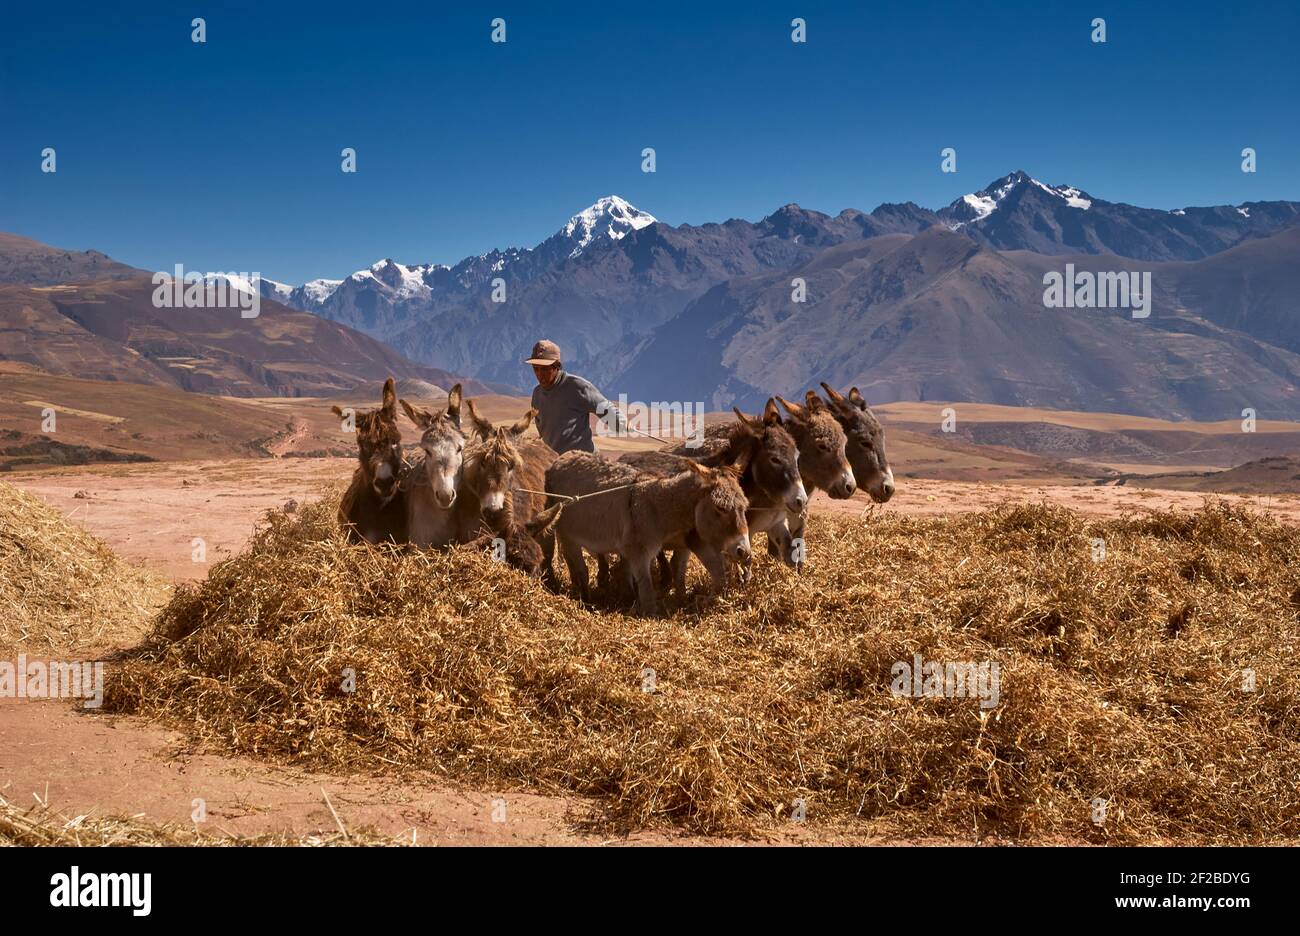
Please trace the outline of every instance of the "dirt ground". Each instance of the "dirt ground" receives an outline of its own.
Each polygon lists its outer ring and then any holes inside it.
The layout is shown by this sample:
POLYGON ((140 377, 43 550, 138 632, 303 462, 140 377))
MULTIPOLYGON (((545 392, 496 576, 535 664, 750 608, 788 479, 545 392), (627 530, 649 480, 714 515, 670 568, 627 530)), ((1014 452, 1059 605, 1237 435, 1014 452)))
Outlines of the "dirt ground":
MULTIPOLYGON (((285 458, 95 466, 12 473, 7 479, 51 504, 108 543, 121 557, 146 565, 173 580, 202 579, 210 564, 239 551, 266 510, 283 508, 290 500, 300 503, 316 498, 325 486, 347 481, 356 462, 347 458, 285 458), (205 541, 207 561, 194 561, 194 538, 205 541)), ((1110 516, 1128 510, 1197 509, 1208 495, 1194 492, 1107 485, 1024 482, 963 482, 899 478, 898 494, 886 505, 873 506, 862 493, 847 501, 833 501, 820 492, 813 497, 812 510, 869 516, 889 512, 919 515, 935 515, 985 509, 1007 500, 1058 502, 1085 513, 1110 516)), ((1300 523, 1300 495, 1220 495, 1229 502, 1245 503, 1300 523)))
MULTIPOLYGON (((728 841, 650 834, 611 839, 583 824, 590 811, 581 799, 460 790, 434 775, 397 781, 322 775, 194 750, 182 735, 133 718, 87 714, 69 702, 0 699, 0 795, 13 803, 46 802, 70 819, 81 814, 139 816, 151 822, 189 822, 195 798, 206 801, 208 831, 235 834, 286 831, 304 834, 337 830, 325 794, 345 827, 369 825, 388 835, 414 836, 419 844, 734 844, 728 841), (494 799, 505 799, 505 822, 493 821, 494 799)), ((325 486, 348 479, 355 463, 349 458, 287 458, 98 466, 12 473, 6 479, 37 495, 107 542, 119 555, 176 582, 202 578, 212 563, 240 550, 265 511, 316 498, 325 486), (206 543, 206 561, 194 561, 194 538, 206 543)), ((1205 495, 1187 492, 1072 484, 1012 483, 998 484, 900 479, 899 494, 886 506, 873 506, 862 496, 838 502, 816 495, 813 510, 859 514, 867 520, 884 512, 929 515, 984 509, 1006 500, 1058 502, 1087 513, 1111 515, 1128 510, 1200 507, 1205 495)), ((764 839, 776 844, 966 844, 949 840, 902 843, 854 832, 791 823, 764 839)), ((1263 497, 1227 495, 1225 500, 1249 503, 1300 523, 1300 494, 1263 497)))
POLYGON ((242 836, 285 831, 306 835, 367 827, 421 845, 563 845, 567 846, 797 844, 847 845, 918 844, 955 845, 972 843, 943 839, 905 841, 792 822, 753 841, 660 833, 606 835, 590 825, 591 812, 581 799, 459 789, 434 776, 397 780, 328 775, 194 750, 182 735, 131 717, 88 715, 65 702, 0 699, 4 741, 0 746, 0 795, 15 805, 45 803, 70 820, 80 816, 134 816, 150 823, 191 826, 196 799, 202 799, 207 818, 198 826, 208 834, 242 836))

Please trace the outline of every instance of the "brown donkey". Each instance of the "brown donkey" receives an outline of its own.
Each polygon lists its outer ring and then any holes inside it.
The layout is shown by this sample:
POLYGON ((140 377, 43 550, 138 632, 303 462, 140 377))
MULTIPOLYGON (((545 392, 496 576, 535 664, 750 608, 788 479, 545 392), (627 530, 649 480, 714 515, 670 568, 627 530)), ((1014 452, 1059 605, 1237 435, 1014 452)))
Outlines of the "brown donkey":
POLYGON ((555 530, 576 594, 585 601, 590 597, 584 549, 595 554, 619 553, 627 564, 635 584, 639 610, 654 615, 659 609, 650 570, 652 561, 667 545, 684 540, 693 531, 702 543, 732 561, 748 564, 750 557, 745 511, 748 506, 739 482, 743 467, 712 469, 687 461, 685 471, 666 479, 637 474, 638 480, 629 480, 630 466, 615 464, 591 453, 572 451, 560 456, 546 472, 546 491, 563 495, 585 495, 608 489, 618 489, 567 503, 555 530))
POLYGON ((846 454, 858 483, 876 503, 886 503, 895 493, 894 477, 885 452, 883 428, 868 406, 858 387, 852 387, 846 398, 826 383, 822 382, 834 415, 846 433, 847 439, 846 454))
POLYGON ((545 553, 539 542, 550 536, 563 508, 563 503, 557 503, 522 524, 515 520, 512 512, 510 517, 502 521, 500 529, 488 530, 466 544, 466 548, 475 549, 493 548, 495 558, 534 577, 542 576, 547 566, 545 553), (496 549, 503 550, 499 557, 495 556, 496 549))
POLYGON ((785 522, 786 513, 802 514, 807 505, 807 495, 799 472, 798 449, 793 438, 782 424, 782 418, 774 400, 769 399, 761 416, 752 420, 735 408, 738 422, 707 427, 703 446, 693 449, 681 444, 662 452, 627 453, 619 460, 639 468, 661 474, 680 471, 679 457, 689 457, 709 467, 718 467, 736 462, 744 455, 748 465, 740 479, 749 505, 746 517, 751 537, 757 532, 767 533, 770 542, 775 540, 781 557, 789 564, 794 565, 788 528, 785 522))
POLYGON ((401 404, 408 417, 423 431, 420 446, 424 452, 424 459, 408 473, 405 484, 409 542, 416 546, 442 548, 450 546, 458 540, 457 516, 454 509, 461 475, 465 437, 460 427, 460 409, 462 398, 462 386, 458 383, 449 391, 446 412, 436 415, 401 400, 401 404))
MULTIPOLYGON (((473 399, 465 400, 470 416, 470 426, 475 435, 465 450, 457 506, 458 523, 461 541, 468 541, 483 531, 479 528, 501 529, 505 520, 516 512, 515 493, 515 479, 527 466, 518 444, 538 412, 532 408, 512 426, 498 428, 478 414, 473 399)), ((518 520, 527 521, 533 513, 531 501, 525 499, 520 506, 518 520)))
POLYGON ((831 499, 849 499, 856 489, 856 480, 846 455, 847 436, 827 404, 814 394, 810 393, 806 405, 802 406, 788 401, 779 395, 775 397, 791 416, 784 424, 798 445, 800 473, 809 497, 817 489, 826 490, 831 499))
POLYGON ((458 522, 461 538, 474 547, 483 547, 500 538, 504 544, 504 561, 530 574, 538 574, 545 566, 543 550, 536 540, 549 535, 563 505, 540 511, 544 497, 517 490, 517 485, 539 491, 543 489, 545 470, 557 455, 544 443, 536 442, 520 447, 518 442, 537 414, 531 409, 511 427, 496 427, 477 413, 474 400, 465 400, 477 438, 465 450, 458 508, 458 522))
MULTIPOLYGON (((382 406, 378 409, 355 414, 355 429, 360 463, 340 504, 339 519, 354 542, 406 544, 408 535, 406 498, 400 486, 404 471, 400 433, 397 423, 395 384, 390 376, 384 384, 382 406)), ((341 418, 346 415, 337 405, 331 410, 341 418)))

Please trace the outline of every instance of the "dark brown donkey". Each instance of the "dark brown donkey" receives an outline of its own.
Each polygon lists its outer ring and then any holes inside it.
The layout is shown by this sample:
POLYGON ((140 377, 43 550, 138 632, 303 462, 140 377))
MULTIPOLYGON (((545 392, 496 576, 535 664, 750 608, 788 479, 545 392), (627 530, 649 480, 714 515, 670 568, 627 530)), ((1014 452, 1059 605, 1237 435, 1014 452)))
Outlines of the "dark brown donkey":
POLYGON ((505 520, 500 530, 488 530, 466 544, 469 549, 493 549, 494 558, 535 577, 542 576, 546 567, 545 553, 538 541, 550 535, 564 505, 557 503, 522 524, 512 518, 505 520))
POLYGON ((847 435, 846 453, 858 484, 866 490, 874 502, 886 503, 895 493, 894 477, 885 452, 884 431, 857 387, 852 387, 846 398, 826 383, 821 382, 831 405, 831 410, 847 435))
MULTIPOLYGON (((355 430, 360 463, 340 504, 339 519, 353 542, 388 543, 406 544, 408 538, 407 503, 400 484, 404 472, 400 432, 397 425, 395 382, 390 376, 384 384, 381 408, 355 414, 355 430)), ((331 410, 343 419, 346 414, 337 405, 331 410)))

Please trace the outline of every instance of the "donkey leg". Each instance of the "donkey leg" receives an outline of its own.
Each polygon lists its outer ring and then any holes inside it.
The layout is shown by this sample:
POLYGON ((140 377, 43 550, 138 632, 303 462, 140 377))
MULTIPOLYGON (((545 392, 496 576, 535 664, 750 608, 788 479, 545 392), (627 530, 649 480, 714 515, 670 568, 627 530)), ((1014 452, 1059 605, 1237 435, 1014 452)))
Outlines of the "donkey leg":
POLYGON ((684 600, 686 596, 686 579, 691 550, 686 548, 673 550, 670 569, 672 586, 678 598, 684 600))
POLYGON ((603 553, 597 555, 597 560, 598 568, 596 582, 598 588, 605 590, 609 588, 611 580, 610 573, 610 563, 608 555, 603 553))
POLYGON ((553 593, 559 593, 560 589, 559 581, 554 568, 554 558, 557 534, 553 528, 542 535, 537 541, 541 547, 543 558, 541 570, 541 576, 544 586, 553 593))
POLYGON ((618 566, 620 573, 623 592, 635 598, 637 593, 634 573, 631 563, 620 555, 618 566))
POLYGON ((590 601, 590 594, 588 572, 585 560, 581 546, 570 540, 560 537, 560 547, 566 563, 574 592, 579 599, 585 602, 590 601))
POLYGON ((791 514, 789 527, 784 519, 768 529, 768 552, 775 557, 779 557, 784 564, 797 570, 801 568, 801 561, 795 555, 795 546, 794 542, 796 538, 802 539, 804 531, 804 521, 802 517, 796 518, 791 514))
POLYGON ((653 615, 659 615, 659 605, 651 571, 651 564, 654 557, 654 553, 634 553, 623 557, 628 561, 636 582, 638 609, 642 614, 653 615))
MULTIPOLYGON (((666 589, 675 579, 674 567, 670 563, 669 559, 662 549, 656 556, 656 563, 659 579, 659 583, 666 589)), ((676 550, 673 554, 675 560, 676 554, 676 550)))
POLYGON ((700 543, 695 549, 695 553, 710 575, 712 593, 718 593, 724 590, 727 584, 727 562, 722 555, 710 546, 700 543))

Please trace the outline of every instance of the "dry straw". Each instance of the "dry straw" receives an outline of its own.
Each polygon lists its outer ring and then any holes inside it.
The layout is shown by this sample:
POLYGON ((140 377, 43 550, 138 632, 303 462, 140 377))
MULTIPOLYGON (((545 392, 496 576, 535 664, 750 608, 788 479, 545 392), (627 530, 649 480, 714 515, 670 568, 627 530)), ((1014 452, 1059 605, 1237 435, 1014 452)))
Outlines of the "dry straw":
POLYGON ((74 846, 78 847, 203 845, 208 846, 330 846, 353 845, 413 845, 412 837, 383 835, 370 828, 306 835, 283 833, 246 836, 202 831, 198 827, 173 824, 150 824, 137 817, 78 815, 69 817, 40 804, 24 811, 0 797, 0 846, 74 846))
POLYGON ((158 716, 221 748, 341 771, 427 770, 481 787, 590 796, 593 821, 620 829, 672 826, 701 834, 754 833, 790 819, 793 802, 803 799, 807 823, 846 824, 868 833, 1115 842, 1250 842, 1300 838, 1300 697, 1294 676, 1300 630, 1295 604, 1300 532, 1266 517, 1212 502, 1198 512, 1090 521, 1062 507, 1023 505, 935 520, 890 516, 869 522, 814 516, 806 572, 799 576, 764 558, 748 587, 654 620, 578 605, 482 555, 409 553, 347 545, 335 526, 335 504, 322 501, 294 516, 272 515, 245 552, 216 566, 199 587, 182 587, 160 617, 154 641, 109 678, 108 708, 158 716), (976 699, 895 697, 890 667, 919 653, 927 661, 999 663, 1000 703, 986 712, 976 699), (644 692, 643 669, 654 669, 654 692, 644 692), (1095 537, 1105 539, 1105 559, 1093 560, 1095 537), (1106 800, 1105 822, 1094 823, 1096 800, 1106 800))
POLYGON ((147 630, 147 617, 165 600, 166 586, 154 577, 119 560, 107 546, 37 498, 5 482, 0 482, 0 652, 58 653, 135 643, 147 630))

